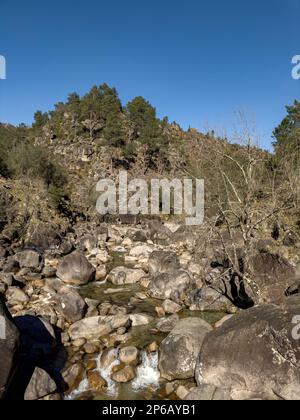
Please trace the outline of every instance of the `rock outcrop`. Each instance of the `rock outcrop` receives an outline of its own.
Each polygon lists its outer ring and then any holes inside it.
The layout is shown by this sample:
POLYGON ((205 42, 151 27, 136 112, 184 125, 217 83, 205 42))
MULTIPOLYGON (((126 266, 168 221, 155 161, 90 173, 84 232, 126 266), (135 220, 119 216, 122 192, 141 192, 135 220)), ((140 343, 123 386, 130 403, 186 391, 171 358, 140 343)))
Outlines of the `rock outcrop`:
POLYGON ((218 388, 229 389, 233 399, 265 398, 274 399, 300 399, 300 341, 296 330, 295 321, 299 315, 299 309, 300 301, 298 297, 288 299, 283 308, 272 304, 259 306, 241 313, 231 318, 220 327, 206 335, 199 356, 196 371, 196 379, 199 386, 206 385, 212 385, 218 388))

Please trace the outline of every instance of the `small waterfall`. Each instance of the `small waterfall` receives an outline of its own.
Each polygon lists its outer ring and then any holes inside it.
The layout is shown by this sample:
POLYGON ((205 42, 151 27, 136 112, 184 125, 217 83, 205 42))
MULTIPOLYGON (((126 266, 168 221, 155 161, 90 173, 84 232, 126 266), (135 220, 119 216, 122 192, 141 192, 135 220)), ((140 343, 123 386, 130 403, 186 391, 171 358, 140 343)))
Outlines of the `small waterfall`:
MULTIPOLYGON (((159 388, 160 374, 158 367, 158 352, 149 354, 144 349, 141 353, 141 364, 137 367, 136 374, 136 378, 130 383, 133 392, 137 392, 151 386, 155 388, 159 388)), ((112 398, 118 397, 118 385, 111 378, 113 367, 118 365, 120 363, 117 357, 118 355, 118 349, 112 349, 110 355, 113 356, 113 362, 108 367, 104 368, 101 365, 101 353, 96 359, 97 366, 96 369, 107 383, 107 388, 105 392, 106 395, 112 398)), ((81 382, 76 390, 72 391, 69 395, 64 398, 67 400, 74 400, 90 390, 89 383, 86 377, 81 382)))
POLYGON ((144 350, 141 357, 142 361, 141 365, 137 367, 137 376, 132 383, 132 389, 135 391, 145 388, 151 385, 158 388, 159 387, 160 373, 158 369, 158 352, 149 354, 144 350))
POLYGON ((89 384, 87 378, 84 378, 80 383, 77 388, 64 398, 66 400, 76 400, 77 397, 79 397, 86 392, 89 391, 89 384))
POLYGON ((103 379, 105 379, 107 383, 107 387, 106 394, 110 396, 116 396, 117 394, 117 386, 115 382, 111 379, 112 369, 120 363, 117 357, 118 355, 118 350, 116 349, 112 349, 110 353, 114 356, 115 356, 115 360, 106 368, 101 367, 101 353, 99 356, 96 361, 97 361, 97 369, 95 369, 99 372, 103 379))

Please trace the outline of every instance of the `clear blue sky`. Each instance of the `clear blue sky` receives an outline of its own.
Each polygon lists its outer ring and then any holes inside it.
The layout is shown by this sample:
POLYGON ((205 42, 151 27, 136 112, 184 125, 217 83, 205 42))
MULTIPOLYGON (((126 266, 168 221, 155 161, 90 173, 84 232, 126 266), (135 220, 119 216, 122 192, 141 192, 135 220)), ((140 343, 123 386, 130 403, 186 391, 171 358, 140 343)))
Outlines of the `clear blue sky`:
POLYGON ((63 100, 74 90, 83 95, 92 85, 106 82, 116 87, 124 103, 135 96, 142 95, 155 105, 160 116, 166 115, 186 128, 190 125, 197 128, 210 127, 230 127, 233 120, 233 111, 241 106, 256 116, 257 124, 264 137, 263 146, 268 147, 271 142, 271 132, 285 114, 285 106, 295 99, 300 99, 300 82, 291 79, 292 57, 300 52, 300 0, 294 0, 143 0, 84 0, 19 1, 13 0, 1 0, 0 21, 0 53, 7 58, 7 80, 0 82, 0 121, 17 124, 22 122, 31 123, 34 112, 38 109, 45 111, 51 109, 54 103, 63 100))

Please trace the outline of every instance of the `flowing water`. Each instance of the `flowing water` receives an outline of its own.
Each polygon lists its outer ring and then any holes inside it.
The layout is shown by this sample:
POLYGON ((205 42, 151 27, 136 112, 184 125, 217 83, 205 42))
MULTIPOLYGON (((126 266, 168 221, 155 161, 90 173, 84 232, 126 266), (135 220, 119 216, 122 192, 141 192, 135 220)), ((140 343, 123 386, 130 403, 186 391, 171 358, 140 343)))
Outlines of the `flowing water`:
MULTIPOLYGON (((139 292, 146 292, 138 285, 132 285, 119 287, 103 282, 100 283, 93 283, 80 288, 79 291, 83 297, 99 300, 101 303, 108 302, 112 305, 122 306, 127 307, 130 313, 142 313, 150 315, 154 317, 154 321, 150 324, 131 328, 129 338, 125 345, 137 347, 140 351, 141 362, 136 371, 136 377, 132 382, 125 384, 118 384, 111 379, 111 375, 114 367, 120 363, 117 358, 118 354, 118 349, 111 349, 114 354, 113 361, 108 367, 104 368, 101 365, 101 354, 95 357, 97 365, 96 369, 107 383, 107 388, 104 393, 91 392, 88 381, 85 376, 76 391, 72 392, 66 399, 127 400, 140 400, 161 399, 165 398, 162 393, 163 382, 161 380, 158 368, 158 352, 150 354, 146 351, 148 345, 154 342, 160 345, 168 333, 161 333, 156 330, 157 315, 155 308, 161 305, 161 301, 155 299, 149 298, 132 302, 132 298, 139 292)), ((178 314, 180 318, 194 317, 198 317, 203 319, 212 325, 223 317, 225 313, 213 312, 194 312, 184 309, 178 314)), ((115 253, 109 268, 110 270, 117 266, 125 266, 122 254, 115 253)))
MULTIPOLYGON (((96 357, 97 366, 96 371, 99 372, 103 379, 105 379, 107 383, 107 387, 105 391, 100 393, 95 392, 91 393, 89 388, 89 384, 86 377, 82 380, 77 389, 67 396, 67 400, 85 399, 85 398, 97 400, 136 400, 154 397, 160 388, 160 376, 158 368, 158 352, 149 354, 145 351, 142 351, 141 356, 141 364, 137 367, 136 374, 136 378, 129 384, 118 384, 111 379, 111 375, 114 367, 121 363, 116 359, 106 368, 101 367, 101 354, 96 357)), ((115 349, 110 350, 116 354, 114 354, 117 358, 118 353, 119 352, 115 349)))

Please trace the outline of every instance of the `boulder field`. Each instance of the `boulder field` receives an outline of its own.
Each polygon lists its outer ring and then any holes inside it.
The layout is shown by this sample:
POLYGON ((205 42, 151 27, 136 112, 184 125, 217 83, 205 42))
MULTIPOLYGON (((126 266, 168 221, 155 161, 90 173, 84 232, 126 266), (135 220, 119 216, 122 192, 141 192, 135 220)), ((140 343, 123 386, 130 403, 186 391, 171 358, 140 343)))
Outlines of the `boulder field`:
POLYGON ((198 400, 283 400, 300 399, 300 289, 295 264, 277 253, 269 251, 259 252, 252 256, 258 292, 255 296, 229 268, 220 248, 214 247, 201 258, 198 253, 199 237, 190 230, 184 235, 184 227, 169 223, 167 227, 159 221, 138 222, 134 225, 114 222, 75 226, 71 232, 53 242, 52 237, 38 237, 45 247, 13 247, 7 242, 0 244, 0 399, 27 400, 87 399, 117 397, 125 390, 132 393, 130 398, 198 400))

